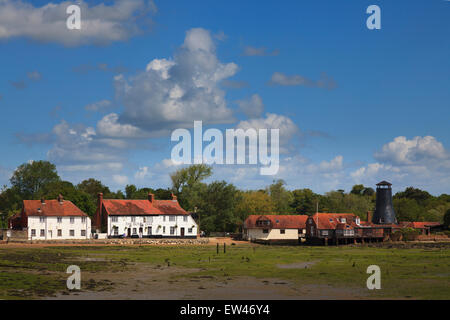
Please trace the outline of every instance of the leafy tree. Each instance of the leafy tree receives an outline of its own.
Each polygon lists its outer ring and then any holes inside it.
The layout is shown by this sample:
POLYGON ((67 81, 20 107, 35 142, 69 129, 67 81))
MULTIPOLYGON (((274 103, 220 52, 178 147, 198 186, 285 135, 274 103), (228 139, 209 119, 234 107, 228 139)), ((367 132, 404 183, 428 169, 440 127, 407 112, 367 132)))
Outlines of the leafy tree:
POLYGON ((197 183, 198 183, 211 176, 212 174, 212 167, 204 164, 195 164, 197 165, 192 165, 186 168, 180 169, 170 175, 172 182, 172 187, 175 193, 180 193, 184 187, 190 187, 197 183))
POLYGON ((394 198, 393 201, 394 210, 395 210, 398 221, 423 221, 423 218, 421 218, 421 214, 423 213, 423 209, 421 208, 416 200, 408 198, 394 198))
POLYGON ((445 214, 444 217, 443 222, 444 226, 448 229, 450 229, 450 209, 448 209, 445 214))
POLYGON ((24 198, 32 198, 34 199, 41 189, 43 187, 47 184, 58 181, 60 180, 55 165, 47 161, 33 161, 31 162, 22 164, 14 172, 10 180, 12 187, 24 198))
POLYGON ((137 191, 137 187, 134 185, 127 185, 125 188, 125 194, 127 199, 134 199, 134 197, 137 191))
POLYGON ((288 214, 293 213, 293 209, 291 205, 293 201, 293 194, 284 187, 285 183, 283 180, 279 179, 279 180, 273 182, 268 188, 268 192, 275 206, 275 212, 282 214, 288 214))
POLYGON ((373 188, 369 187, 367 188, 365 188, 362 193, 363 193, 364 196, 368 196, 372 197, 375 193, 375 190, 373 188))
POLYGON ((402 198, 411 199, 416 201, 420 204, 425 204, 426 201, 431 199, 434 197, 426 191, 421 190, 413 187, 409 187, 404 190, 406 191, 396 193, 394 197, 399 199, 402 198))
POLYGON ((93 178, 92 178, 85 180, 78 184, 77 187, 79 190, 91 195, 92 198, 96 200, 98 193, 103 193, 105 197, 111 193, 110 189, 106 186, 102 184, 102 182, 93 178))
POLYGON ((292 192, 293 197, 293 201, 291 206, 294 208, 295 213, 300 214, 306 214, 311 215, 315 213, 317 209, 317 204, 321 205, 320 200, 320 195, 316 194, 310 189, 299 189, 292 192))
POLYGON ((225 181, 215 181, 203 188, 198 211, 200 218, 200 224, 201 230, 208 232, 219 231, 223 232, 227 231, 231 232, 236 231, 241 221, 234 214, 236 207, 241 200, 239 192, 234 185, 226 183, 225 181))
POLYGON ((355 184, 352 188, 351 192, 349 193, 357 195, 362 195, 362 194, 365 189, 364 185, 360 184, 356 185, 355 184))
POLYGON ((248 191, 240 193, 241 200, 236 206, 236 217, 240 223, 244 222, 248 215, 257 214, 273 214, 275 210, 275 206, 270 196, 264 191, 248 191))

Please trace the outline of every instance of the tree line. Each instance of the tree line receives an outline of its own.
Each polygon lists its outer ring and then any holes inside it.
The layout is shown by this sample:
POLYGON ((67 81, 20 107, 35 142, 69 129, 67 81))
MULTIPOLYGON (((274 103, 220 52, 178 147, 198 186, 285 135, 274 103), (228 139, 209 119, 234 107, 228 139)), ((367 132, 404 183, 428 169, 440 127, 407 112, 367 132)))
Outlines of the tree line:
MULTIPOLYGON (((212 167, 202 164, 194 165, 177 170, 170 175, 172 184, 168 189, 138 188, 134 185, 127 185, 124 190, 112 191, 100 181, 92 178, 87 179, 76 185, 59 177, 55 165, 46 161, 35 161, 23 164, 16 169, 11 178, 9 187, 3 186, 0 195, 1 228, 6 228, 8 217, 20 211, 23 199, 56 199, 60 193, 64 198, 71 201, 91 217, 96 213, 97 193, 103 193, 105 199, 147 199, 148 193, 154 193, 156 199, 164 200, 171 199, 172 192, 177 196, 181 206, 186 210, 194 213, 202 230, 206 232, 237 232, 247 216, 253 214, 302 214, 311 215, 317 212, 354 213, 363 220, 367 218, 367 211, 374 211, 376 196, 374 189, 360 184, 355 186, 347 193, 343 190, 335 190, 323 194, 318 194, 309 189, 288 190, 283 180, 276 180, 264 189, 256 190, 240 190, 232 184, 225 181, 204 182, 213 175, 212 167)), ((409 187, 393 196, 393 204, 399 221, 436 221, 443 222, 448 226, 450 222, 450 195, 446 194, 435 196, 423 190, 409 187)))

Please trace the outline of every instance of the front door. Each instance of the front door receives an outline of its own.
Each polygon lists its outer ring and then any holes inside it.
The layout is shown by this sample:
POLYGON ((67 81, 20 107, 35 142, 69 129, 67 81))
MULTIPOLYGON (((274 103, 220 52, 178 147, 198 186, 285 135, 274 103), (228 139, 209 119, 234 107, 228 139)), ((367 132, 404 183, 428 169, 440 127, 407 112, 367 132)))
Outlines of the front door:
POLYGON ((180 230, 181 234, 181 237, 184 237, 185 233, 185 228, 181 228, 180 230))
POLYGON ((131 237, 131 228, 128 228, 127 231, 127 237, 131 237))

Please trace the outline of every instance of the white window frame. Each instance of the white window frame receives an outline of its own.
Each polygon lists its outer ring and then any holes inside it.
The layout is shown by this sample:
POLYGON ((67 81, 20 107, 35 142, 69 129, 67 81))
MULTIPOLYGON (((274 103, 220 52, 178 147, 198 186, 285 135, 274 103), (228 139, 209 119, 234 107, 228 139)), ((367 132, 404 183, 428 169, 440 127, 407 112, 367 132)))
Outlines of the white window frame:
POLYGON ((70 217, 70 224, 74 224, 75 222, 75 218, 74 217, 70 217))

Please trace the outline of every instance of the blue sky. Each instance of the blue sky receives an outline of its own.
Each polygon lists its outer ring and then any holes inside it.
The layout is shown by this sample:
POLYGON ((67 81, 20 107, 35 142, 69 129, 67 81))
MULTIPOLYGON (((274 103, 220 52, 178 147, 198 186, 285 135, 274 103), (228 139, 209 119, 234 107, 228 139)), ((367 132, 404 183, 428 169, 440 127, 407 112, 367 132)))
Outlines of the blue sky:
POLYGON ((379 180, 391 180, 396 191, 411 185, 437 194, 450 192, 450 89, 450 1, 436 1, 154 1, 134 0, 81 2, 81 18, 89 27, 70 31, 65 28, 67 2, 55 1, 56 6, 50 8, 47 1, 0 1, 0 108, 2 116, 0 122, 2 159, 0 163, 0 183, 5 185, 16 167, 26 161, 44 159, 56 163, 60 176, 76 183, 88 177, 98 178, 115 189, 122 189, 128 182, 140 186, 169 187, 169 173, 178 168, 169 162, 171 149, 170 132, 175 128, 192 126, 194 120, 203 120, 206 126, 222 129, 239 127, 243 122, 266 127, 279 123, 282 148, 281 167, 278 176, 262 177, 253 166, 216 166, 213 179, 225 179, 243 188, 262 188, 274 179, 283 178, 290 189, 309 188, 320 193, 340 188, 348 191, 355 182, 371 186, 379 180), (157 79, 146 70, 148 64, 156 59, 159 64, 168 60, 172 87, 178 85, 194 95, 185 105, 182 99, 174 101, 181 112, 174 118, 164 113, 164 100, 158 91, 166 88, 164 79, 157 79), (194 68, 205 79, 220 73, 220 80, 208 84, 209 94, 200 94, 186 78, 194 68), (366 8, 373 3, 381 7, 381 30, 368 30, 366 8), (317 82, 328 78, 329 87, 317 82), (228 66, 229 72, 223 72, 223 66, 228 66))

